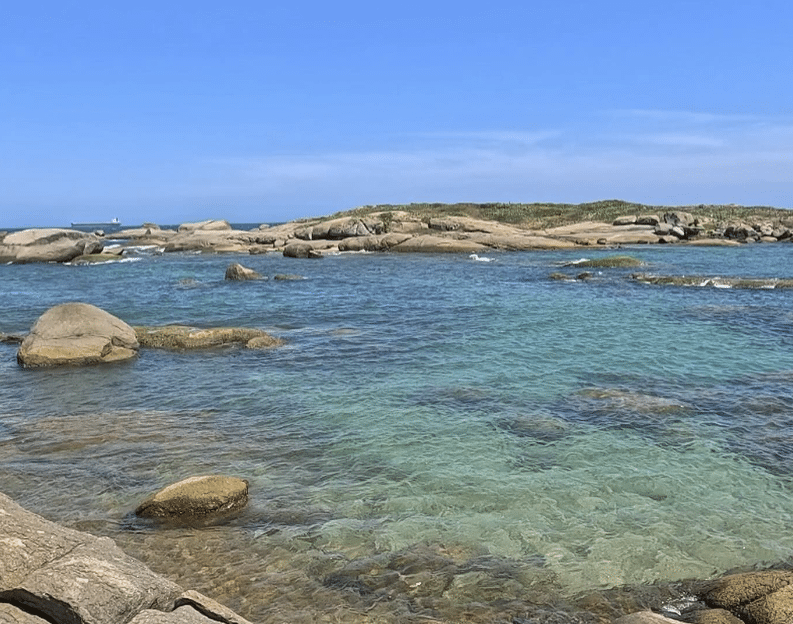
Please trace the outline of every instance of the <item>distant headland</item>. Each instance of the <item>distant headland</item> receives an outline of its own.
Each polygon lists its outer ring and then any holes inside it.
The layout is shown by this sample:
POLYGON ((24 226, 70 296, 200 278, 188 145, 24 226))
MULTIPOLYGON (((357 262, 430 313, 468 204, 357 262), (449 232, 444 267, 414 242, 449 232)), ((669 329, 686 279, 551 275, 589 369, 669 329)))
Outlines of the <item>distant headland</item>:
POLYGON ((110 232, 88 232, 71 229, 32 229, 0 234, 0 262, 88 262, 122 257, 126 247, 149 245, 166 252, 257 253, 278 252, 290 257, 307 258, 342 252, 374 252, 477 253, 493 251, 560 249, 588 246, 617 247, 623 245, 650 244, 731 245, 793 241, 793 211, 774 207, 726 205, 664 206, 644 205, 616 199, 581 204, 517 203, 424 203, 364 206, 322 217, 304 218, 277 225, 266 224, 238 230, 227 221, 218 219, 183 224, 170 228, 147 222, 139 227, 110 232))

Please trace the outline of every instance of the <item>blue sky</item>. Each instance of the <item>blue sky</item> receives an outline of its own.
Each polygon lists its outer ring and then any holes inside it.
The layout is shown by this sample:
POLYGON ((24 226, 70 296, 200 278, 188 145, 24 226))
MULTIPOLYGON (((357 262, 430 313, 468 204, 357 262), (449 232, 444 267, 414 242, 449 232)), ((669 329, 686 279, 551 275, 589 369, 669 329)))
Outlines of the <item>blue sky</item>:
POLYGON ((329 213, 365 204, 428 201, 580 202, 611 198, 671 205, 723 203, 793 207, 793 82, 791 78, 793 5, 786 1, 596 0, 364 2, 140 1, 127 3, 31 0, 4 3, 0 24, 0 226, 40 226, 116 217, 129 224, 151 221, 164 224, 211 218, 243 222, 268 222, 329 213))

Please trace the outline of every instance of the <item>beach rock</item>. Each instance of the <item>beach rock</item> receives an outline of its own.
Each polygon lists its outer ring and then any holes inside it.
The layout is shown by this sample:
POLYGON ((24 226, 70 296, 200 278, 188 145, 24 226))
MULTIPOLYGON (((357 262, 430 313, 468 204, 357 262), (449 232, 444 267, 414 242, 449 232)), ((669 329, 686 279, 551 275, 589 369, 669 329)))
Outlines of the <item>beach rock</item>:
POLYGON ((59 526, 23 509, 6 496, 0 493, 0 601, 42 616, 53 622, 76 622, 111 623, 126 622, 143 609, 168 610, 175 599, 184 592, 179 586, 157 575, 141 563, 125 554, 108 538, 100 538, 59 526))
POLYGON ((306 279, 304 276, 295 274, 277 274, 273 276, 273 280, 278 281, 300 281, 306 279))
POLYGON ((743 621, 725 609, 703 609, 692 614, 691 619, 692 624, 745 624, 743 621))
POLYGON ((227 267, 225 274, 225 280, 239 281, 254 280, 262 279, 262 275, 257 272, 238 263, 233 263, 227 267))
POLYGON ((446 238, 429 235, 423 236, 415 236, 391 248, 393 251, 402 252, 443 253, 471 253, 489 250, 490 248, 483 245, 469 240, 461 239, 446 238))
POLYGON ((172 238, 168 241, 164 248, 165 253, 184 252, 231 253, 248 253, 252 245, 249 232, 220 228, 215 229, 209 228, 207 229, 181 230, 172 238))
POLYGON ((251 340, 255 340, 256 348, 262 348, 266 343, 270 348, 282 345, 283 341, 268 334, 262 330, 250 328, 197 328, 189 326, 175 325, 157 327, 145 326, 138 326, 134 327, 138 342, 141 347, 173 349, 197 349, 222 346, 233 344, 248 344, 251 340))
POLYGON ((88 365, 125 360, 135 357, 139 346, 134 329, 118 318, 95 306, 86 303, 75 302, 58 305, 48 310, 34 323, 29 334, 23 341, 17 353, 17 361, 22 367, 31 368, 64 365, 88 365))
POLYGON ((142 563, 123 553, 111 539, 97 537, 60 526, 24 509, 4 494, 0 494, 0 621, 16 624, 50 624, 54 622, 69 624, 118 624, 123 622, 185 624, 251 624, 246 620, 212 599, 192 590, 185 591, 178 585, 156 574, 142 563))
POLYGON ((742 618, 750 624, 790 624, 793 620, 793 586, 789 585, 768 594, 750 603, 739 611, 742 618))
POLYGON ((181 224, 178 228, 178 232, 187 232, 199 230, 231 230, 232 228, 229 222, 224 220, 206 220, 201 222, 185 223, 181 224))
POLYGON ((209 514, 222 514, 242 509, 248 502, 248 484, 246 480, 228 476, 209 475, 191 477, 166 487, 147 499, 136 508, 135 514, 141 517, 154 518, 205 516, 209 514))
POLYGON ((613 621, 613 624, 679 624, 679 620, 674 620, 658 614, 648 611, 644 611, 623 616, 613 621))
POLYGON ((68 262, 77 257, 91 252, 101 251, 102 242, 96 235, 69 229, 28 229, 6 235, 0 243, 0 263, 59 262, 68 262))
POLYGON ((20 344, 24 341, 24 336, 20 334, 7 334, 0 332, 0 343, 13 344, 20 344))
POLYGON ((287 244, 283 251, 283 255, 286 257, 295 258, 321 258, 322 255, 319 251, 315 250, 311 243, 305 242, 300 243, 296 242, 294 243, 287 244))
POLYGON ((385 251, 412 238, 411 234, 391 233, 386 234, 362 236, 341 240, 338 245, 339 251, 345 251, 349 252, 354 251, 385 251))
POLYGON ((655 214, 648 214, 646 215, 641 215, 637 216, 636 220, 636 224, 639 225, 655 226, 659 224, 661 220, 659 216, 655 214))
POLYGON ((621 216, 616 218, 612 223, 612 225, 617 226, 635 225, 637 221, 637 217, 634 215, 627 215, 621 216))
POLYGON ((725 576, 713 582, 711 587, 704 593, 703 598, 708 606, 732 610, 737 607, 750 603, 769 594, 793 584, 793 572, 777 570, 750 572, 725 576))

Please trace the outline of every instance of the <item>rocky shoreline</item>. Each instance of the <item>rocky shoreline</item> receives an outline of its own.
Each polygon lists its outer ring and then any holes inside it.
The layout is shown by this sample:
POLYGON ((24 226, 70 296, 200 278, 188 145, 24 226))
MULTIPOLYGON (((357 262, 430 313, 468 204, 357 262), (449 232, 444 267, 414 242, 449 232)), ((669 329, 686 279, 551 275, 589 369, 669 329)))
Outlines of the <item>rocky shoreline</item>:
POLYGON ((32 229, 11 233, 0 233, 0 263, 69 262, 75 264, 119 260, 130 247, 155 247, 164 253, 183 252, 237 253, 278 253, 295 258, 318 258, 324 254, 341 252, 478 253, 492 251, 566 249, 587 246, 615 247, 622 245, 651 244, 733 245, 751 243, 790 242, 793 238, 793 218, 733 220, 725 222, 683 211, 672 211, 655 214, 627 214, 608 222, 588 221, 541 229, 456 215, 433 217, 402 210, 386 210, 359 216, 352 215, 300 220, 274 226, 263 225, 251 230, 235 230, 228 221, 214 220, 182 224, 176 229, 165 229, 153 224, 112 233, 112 241, 124 240, 122 245, 107 245, 109 238, 101 232, 89 233, 66 229, 32 229))
POLYGON ((140 562, 127 555, 110 539, 62 527, 24 509, 0 492, 0 622, 20 624, 199 624, 245 624, 249 622, 214 600, 195 591, 185 590, 175 583, 155 573, 140 562))
MULTIPOLYGON (((683 621, 692 624, 789 624, 793 619, 793 573, 783 564, 779 569, 733 573, 714 580, 695 580, 601 590, 569 599, 554 598, 550 588, 554 581, 543 568, 530 569, 519 562, 484 556, 461 561, 441 546, 419 545, 407 550, 351 561, 341 569, 336 565, 320 579, 300 581, 327 598, 335 594, 346 615, 337 621, 376 622, 512 622, 516 624, 670 624, 683 621)), ((249 620, 204 594, 181 587, 122 551, 114 540, 61 526, 30 512, 0 492, 0 622, 19 624, 247 624, 249 620)), ((234 477, 193 477, 163 489, 139 505, 138 515, 215 513, 243 505, 247 499, 247 482, 234 477), (194 500, 186 508, 185 498, 194 500)))

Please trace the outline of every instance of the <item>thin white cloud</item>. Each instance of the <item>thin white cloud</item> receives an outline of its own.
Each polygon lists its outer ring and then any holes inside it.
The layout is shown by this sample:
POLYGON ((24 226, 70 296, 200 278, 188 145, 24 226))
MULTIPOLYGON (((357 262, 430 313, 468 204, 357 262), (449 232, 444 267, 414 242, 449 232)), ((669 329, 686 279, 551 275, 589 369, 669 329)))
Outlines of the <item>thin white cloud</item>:
POLYGON ((606 197, 618 197, 651 203, 681 204, 719 202, 790 205, 789 173, 793 168, 793 124, 788 120, 745 119, 732 116, 649 113, 643 116, 635 111, 621 117, 612 115, 609 124, 578 124, 575 129, 528 132, 501 131, 425 134, 410 148, 263 156, 255 159, 232 158, 214 162, 215 181, 229 191, 245 189, 245 194, 275 201, 319 205, 323 202, 340 209, 363 203, 414 201, 586 201, 606 197), (685 118, 687 123, 673 124, 636 124, 636 118, 675 118, 685 118))

